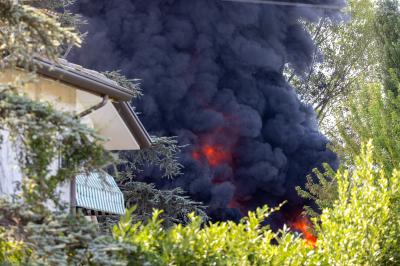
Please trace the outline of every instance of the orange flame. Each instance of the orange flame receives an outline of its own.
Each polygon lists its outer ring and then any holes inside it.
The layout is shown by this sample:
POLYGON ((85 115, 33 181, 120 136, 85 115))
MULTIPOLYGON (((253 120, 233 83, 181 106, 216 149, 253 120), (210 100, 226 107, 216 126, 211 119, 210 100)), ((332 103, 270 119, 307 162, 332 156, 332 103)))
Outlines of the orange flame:
POLYGON ((227 152, 217 147, 207 145, 202 148, 203 153, 207 159, 208 163, 212 166, 216 166, 222 163, 230 161, 230 154, 227 152))
POLYGON ((200 151, 196 151, 192 152, 192 156, 195 160, 199 160, 203 156, 205 157, 209 165, 214 167, 224 163, 229 163, 231 160, 231 156, 229 152, 223 150, 221 147, 209 145, 206 145, 202 146, 200 151))
POLYGON ((317 237, 309 230, 312 229, 312 225, 310 221, 307 217, 303 216, 299 216, 295 221, 291 223, 291 227, 295 230, 296 230, 302 233, 305 243, 311 247, 314 248, 316 247, 317 237))

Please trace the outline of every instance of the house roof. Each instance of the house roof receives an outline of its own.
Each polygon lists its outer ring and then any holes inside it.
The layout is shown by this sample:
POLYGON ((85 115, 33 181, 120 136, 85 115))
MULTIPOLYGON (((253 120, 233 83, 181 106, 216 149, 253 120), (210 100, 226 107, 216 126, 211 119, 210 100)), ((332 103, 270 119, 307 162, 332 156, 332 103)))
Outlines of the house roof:
POLYGON ((38 67, 37 72, 42 75, 46 76, 77 87, 81 89, 100 96, 108 95, 113 101, 114 106, 117 110, 132 134, 135 138, 141 148, 147 148, 151 146, 151 138, 134 111, 128 102, 135 96, 135 92, 121 86, 116 82, 108 78, 100 73, 69 62, 63 59, 59 59, 56 64, 46 59, 37 57, 35 61, 38 67))
POLYGON ((58 59, 56 64, 46 59, 37 57, 34 62, 38 65, 38 73, 70 84, 100 96, 107 95, 115 100, 122 101, 130 101, 135 96, 134 92, 126 88, 122 87, 116 82, 110 79, 98 72, 84 68, 79 65, 71 63, 64 59, 58 59))

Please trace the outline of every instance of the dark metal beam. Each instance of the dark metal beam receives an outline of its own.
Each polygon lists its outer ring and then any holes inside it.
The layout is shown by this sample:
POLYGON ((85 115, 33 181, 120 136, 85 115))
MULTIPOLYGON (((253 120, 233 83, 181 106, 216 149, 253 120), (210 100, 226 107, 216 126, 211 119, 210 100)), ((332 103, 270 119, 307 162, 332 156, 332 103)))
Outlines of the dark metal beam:
POLYGON ((317 4, 307 3, 295 2, 283 1, 263 0, 223 0, 221 1, 228 2, 248 3, 255 4, 261 4, 278 5, 282 6, 303 7, 316 8, 327 9, 334 9, 339 10, 343 8, 342 6, 323 4, 317 4))
POLYGON ((141 149, 150 148, 152 144, 152 140, 134 111, 127 102, 114 102, 113 104, 121 116, 124 121, 126 121, 126 123, 133 136, 134 136, 138 143, 141 149))

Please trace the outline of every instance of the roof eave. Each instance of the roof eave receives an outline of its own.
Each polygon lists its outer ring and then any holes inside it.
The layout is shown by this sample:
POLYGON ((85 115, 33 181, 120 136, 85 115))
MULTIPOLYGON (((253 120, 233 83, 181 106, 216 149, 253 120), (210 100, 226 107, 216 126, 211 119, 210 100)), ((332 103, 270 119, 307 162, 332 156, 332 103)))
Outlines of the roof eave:
POLYGON ((38 57, 34 59, 38 67, 37 71, 38 73, 52 78, 72 85, 92 93, 103 96, 104 95, 108 95, 112 98, 119 101, 130 101, 135 95, 135 93, 127 89, 120 86, 108 84, 102 81, 84 73, 80 72, 76 70, 63 68, 62 65, 58 65, 46 60, 38 57))
POLYGON ((152 144, 151 138, 134 111, 128 103, 135 95, 135 93, 122 87, 106 83, 82 72, 71 69, 62 68, 62 65, 57 65, 42 58, 36 58, 35 61, 38 67, 37 73, 60 81, 66 83, 95 94, 101 96, 107 95, 114 100, 113 104, 126 124, 128 128, 139 144, 140 149, 150 148, 152 144))

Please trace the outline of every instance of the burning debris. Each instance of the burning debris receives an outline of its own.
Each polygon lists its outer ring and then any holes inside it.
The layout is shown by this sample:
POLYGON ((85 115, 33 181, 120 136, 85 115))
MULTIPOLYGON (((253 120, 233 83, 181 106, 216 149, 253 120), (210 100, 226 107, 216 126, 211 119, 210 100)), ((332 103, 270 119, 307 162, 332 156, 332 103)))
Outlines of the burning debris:
POLYGON ((315 248, 317 243, 317 238, 313 232, 313 227, 311 222, 308 217, 304 216, 305 215, 302 215, 298 216, 292 221, 289 224, 292 230, 296 231, 302 234, 302 238, 303 237, 306 244, 313 248, 315 248))
MULTIPOLYGON (((73 59, 83 65, 102 70, 119 69, 129 77, 141 78, 144 95, 136 105, 146 127, 151 133, 166 136, 177 135, 181 144, 190 144, 179 157, 184 167, 184 175, 171 180, 160 179, 158 169, 149 168, 141 175, 140 180, 155 183, 158 188, 168 189, 180 187, 189 193, 194 200, 201 201, 208 206, 208 213, 215 220, 237 220, 247 211, 265 204, 274 206, 288 199, 284 212, 300 208, 304 204, 293 188, 304 183, 306 174, 326 161, 334 168, 337 164, 336 155, 326 148, 327 139, 319 133, 314 113, 311 107, 302 104, 294 91, 285 80, 282 73, 284 65, 288 64, 301 75, 311 61, 311 54, 315 48, 308 33, 302 27, 300 20, 315 21, 322 16, 338 16, 337 11, 302 7, 292 7, 238 3, 215 0, 139 0, 95 1, 81 0, 77 9, 90 22, 88 28, 89 36, 83 49, 75 52, 73 59)), ((319 0, 312 3, 342 5, 342 0, 319 0)), ((284 216, 275 216, 273 223, 278 225, 285 222, 284 216)))

